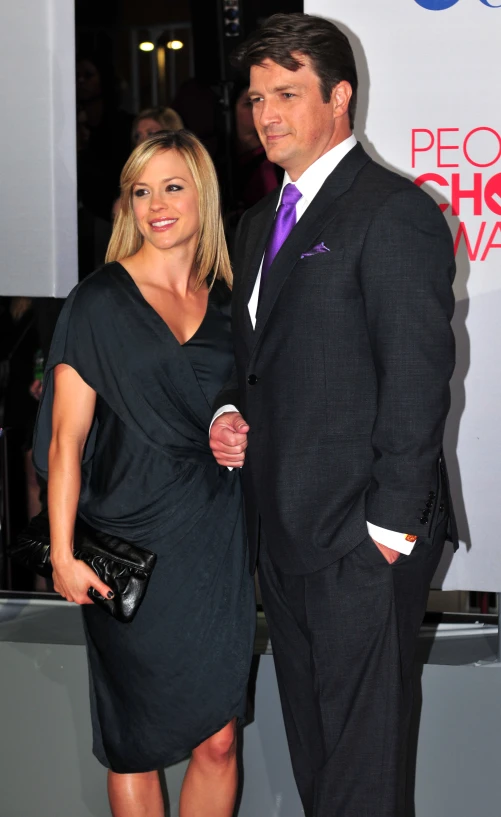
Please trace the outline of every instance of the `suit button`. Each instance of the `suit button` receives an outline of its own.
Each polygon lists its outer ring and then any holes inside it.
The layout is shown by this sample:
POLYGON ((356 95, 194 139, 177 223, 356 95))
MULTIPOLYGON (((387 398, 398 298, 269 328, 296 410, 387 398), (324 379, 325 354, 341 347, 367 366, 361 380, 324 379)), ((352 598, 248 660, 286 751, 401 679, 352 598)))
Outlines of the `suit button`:
POLYGON ((427 518, 423 516, 420 520, 421 524, 426 524, 428 520, 427 519, 427 518))
POLYGON ((258 377, 254 374, 250 374, 248 377, 248 384, 251 386, 255 385, 258 381, 258 377))
POLYGON ((433 505, 433 500, 429 500, 426 504, 426 506, 429 510, 433 505))
POLYGON ((442 503, 441 505, 440 503, 439 510, 440 512, 444 511, 444 503, 442 503))
POLYGON ((436 494, 434 493, 436 492, 430 491, 429 494, 429 499, 434 499, 436 494))

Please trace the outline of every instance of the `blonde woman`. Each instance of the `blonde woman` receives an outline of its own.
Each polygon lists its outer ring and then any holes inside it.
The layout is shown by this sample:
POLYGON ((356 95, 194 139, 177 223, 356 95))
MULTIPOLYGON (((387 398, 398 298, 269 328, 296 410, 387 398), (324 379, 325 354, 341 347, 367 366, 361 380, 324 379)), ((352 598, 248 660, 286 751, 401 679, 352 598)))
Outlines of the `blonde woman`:
MULTIPOLYGON (((233 360, 230 320, 231 275, 221 220, 216 176, 210 158, 198 140, 186 131, 155 136, 135 149, 122 172, 120 209, 108 250, 107 264, 81 283, 69 297, 59 320, 49 358, 35 442, 35 461, 40 472, 47 473, 55 590, 83 607, 89 657, 95 756, 109 769, 109 793, 113 817, 163 817, 164 810, 157 770, 192 755, 180 798, 180 817, 231 817, 238 783, 235 752, 237 719, 244 717, 247 679, 252 654, 255 614, 252 579, 248 571, 238 471, 218 467, 207 443, 212 401, 229 375, 233 360), (91 603, 86 591, 92 586, 105 596, 110 591, 85 564, 72 556, 72 533, 77 512, 94 527, 154 551, 159 557, 143 603, 132 623, 119 623, 91 603)), ((238 467, 244 459, 241 453, 233 463, 238 467)))
POLYGON ((167 107, 153 107, 141 111, 135 118, 132 125, 132 140, 134 145, 137 146, 158 132, 164 130, 172 130, 176 131, 183 128, 183 123, 181 117, 174 109, 167 107))
MULTIPOLYGON (((166 107, 155 107, 142 110, 135 118, 132 123, 131 136, 133 147, 137 146, 161 131, 177 131, 183 128, 183 122, 180 116, 174 109, 166 107)), ((114 201, 111 213, 113 221, 120 211, 120 197, 114 201)))

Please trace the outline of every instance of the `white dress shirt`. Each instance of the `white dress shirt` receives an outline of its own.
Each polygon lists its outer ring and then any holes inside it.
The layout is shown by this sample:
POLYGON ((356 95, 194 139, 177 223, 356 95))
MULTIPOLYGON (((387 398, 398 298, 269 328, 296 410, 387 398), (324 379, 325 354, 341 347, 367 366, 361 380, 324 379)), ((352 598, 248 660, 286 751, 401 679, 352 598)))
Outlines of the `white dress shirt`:
MULTIPOLYGON (((357 143, 356 136, 352 135, 316 160, 294 183, 302 195, 296 205, 296 224, 302 216, 324 183, 327 178, 341 161, 357 143)), ((406 538, 406 534, 384 529, 367 521, 368 533, 375 541, 401 553, 409 555, 414 547, 413 537, 406 538)), ((262 260, 248 305, 249 313, 252 324, 255 329, 262 267, 262 260)), ((224 405, 215 413, 212 422, 223 413, 238 411, 234 405, 224 405)), ((277 205, 277 209, 281 202, 283 190, 286 184, 291 183, 289 175, 285 173, 282 186, 282 190, 277 205)))

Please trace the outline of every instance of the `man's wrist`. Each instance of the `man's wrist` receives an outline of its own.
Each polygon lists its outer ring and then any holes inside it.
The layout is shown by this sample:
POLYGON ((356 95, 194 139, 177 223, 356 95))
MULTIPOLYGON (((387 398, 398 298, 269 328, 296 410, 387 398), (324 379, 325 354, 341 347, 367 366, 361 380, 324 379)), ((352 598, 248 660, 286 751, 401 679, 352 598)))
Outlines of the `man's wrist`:
POLYGON ((374 541, 390 549, 405 555, 410 555, 414 547, 417 538, 409 535, 380 527, 367 521, 368 533, 374 541))
POLYGON ((209 435, 213 424, 218 417, 225 413, 236 412, 238 413, 238 409, 234 405, 230 404, 227 404, 220 407, 214 414, 211 421, 209 429, 209 435))

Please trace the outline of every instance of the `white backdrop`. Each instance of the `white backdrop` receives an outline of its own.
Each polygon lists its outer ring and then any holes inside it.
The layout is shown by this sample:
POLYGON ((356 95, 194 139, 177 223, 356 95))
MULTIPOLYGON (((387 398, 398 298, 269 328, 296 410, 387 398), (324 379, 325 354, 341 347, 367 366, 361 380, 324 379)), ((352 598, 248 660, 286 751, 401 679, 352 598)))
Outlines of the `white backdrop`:
POLYGON ((0 173, 2 194, 0 204, 0 295, 51 296, 66 296, 77 281, 77 232, 75 102, 75 44, 73 0, 15 0, 2 3, 0 31, 0 107, 2 119, 0 131, 0 173))
POLYGON ((462 546, 452 561, 447 551, 434 583, 448 589, 501 591, 501 413, 501 79, 497 64, 501 40, 501 0, 305 0, 305 12, 332 19, 348 34, 355 51, 360 78, 360 100, 355 131, 362 144, 375 159, 417 181, 441 203, 457 245, 456 311, 454 323, 457 345, 457 366, 452 385, 452 406, 446 433, 446 452, 462 546))

